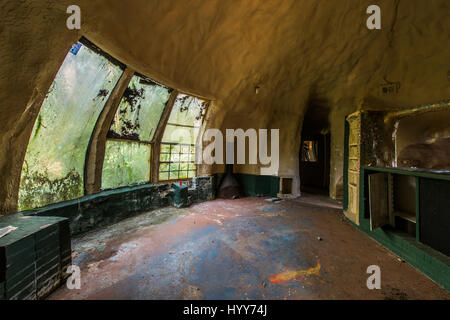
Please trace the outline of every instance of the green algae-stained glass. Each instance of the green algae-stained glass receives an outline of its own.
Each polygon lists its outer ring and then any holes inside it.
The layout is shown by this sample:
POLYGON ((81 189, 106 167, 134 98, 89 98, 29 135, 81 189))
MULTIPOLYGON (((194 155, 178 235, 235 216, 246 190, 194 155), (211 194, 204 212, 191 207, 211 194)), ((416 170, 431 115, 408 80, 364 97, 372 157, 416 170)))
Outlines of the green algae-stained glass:
POLYGON ((123 72, 121 68, 98 53, 83 45, 76 54, 69 52, 64 61, 43 103, 32 133, 23 165, 19 195, 19 210, 41 207, 52 203, 78 198, 84 195, 84 168, 86 153, 92 132, 99 115, 121 76, 123 72))
POLYGON ((177 126, 169 124, 167 124, 162 141, 165 142, 170 143, 191 144, 195 144, 198 134, 200 130, 199 128, 193 128, 181 126, 177 126))
POLYGON ((114 118, 109 132, 107 137, 151 142, 161 117, 163 111, 170 96, 170 89, 143 78, 135 74, 131 81, 123 96, 117 112, 114 118))
POLYGON ((150 144, 127 141, 114 141, 108 140, 106 146, 105 156, 102 175, 102 189, 109 189, 121 187, 148 183, 150 174, 150 162, 151 148, 150 144))
POLYGON ((164 133, 162 141, 170 143, 195 144, 200 128, 205 111, 207 106, 206 102, 198 98, 179 93, 175 102, 164 133))
POLYGON ((206 104, 206 102, 198 98, 190 96, 183 94, 179 94, 174 104, 168 123, 182 125, 199 127, 202 121, 202 117, 206 104))

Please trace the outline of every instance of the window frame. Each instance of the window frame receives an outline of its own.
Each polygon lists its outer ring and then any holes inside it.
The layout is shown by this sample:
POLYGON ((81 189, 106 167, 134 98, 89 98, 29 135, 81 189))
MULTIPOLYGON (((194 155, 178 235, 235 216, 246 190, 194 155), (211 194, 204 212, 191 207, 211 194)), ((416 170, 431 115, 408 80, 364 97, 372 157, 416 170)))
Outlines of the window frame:
MULTIPOLYGON (((100 113, 97 117, 95 126, 90 134, 90 137, 85 155, 85 161, 83 170, 83 196, 102 192, 102 182, 103 168, 106 151, 106 145, 108 141, 128 143, 136 143, 148 145, 150 149, 150 155, 148 159, 149 167, 149 171, 146 183, 169 183, 173 181, 191 181, 193 177, 189 177, 189 172, 194 172, 194 177, 196 177, 198 172, 198 166, 195 162, 196 147, 202 137, 205 126, 205 119, 211 103, 211 99, 192 94, 175 89, 158 82, 132 69, 109 54, 83 36, 68 48, 66 55, 70 54, 73 49, 73 45, 79 43, 106 59, 113 64, 119 67, 122 71, 122 75, 110 93, 100 113), (109 122, 109 112, 114 113, 113 118, 118 110, 123 97, 121 90, 129 86, 134 76, 140 77, 144 81, 169 89, 169 98, 164 107, 151 141, 142 141, 138 139, 132 139, 113 137, 108 137, 112 122, 109 122), (160 165, 174 163, 173 161, 161 161, 160 156, 161 149, 163 145, 171 144, 162 141, 165 132, 168 125, 195 129, 199 130, 196 140, 193 144, 182 144, 190 147, 194 147, 194 153, 190 152, 189 161, 184 161, 183 163, 193 164, 195 169, 191 170, 189 165, 187 172, 189 178, 163 180, 159 180, 160 174, 160 165), (179 95, 184 95, 201 100, 204 104, 198 126, 181 125, 174 123, 169 123, 169 119, 174 106, 179 95), (130 75, 129 78, 125 77, 126 73, 130 75), (190 159, 192 154, 195 159, 190 159)), ((50 89, 56 79, 56 75, 48 89, 50 89)), ((41 106, 34 122, 35 123, 43 105, 41 106)), ((19 194, 20 188, 20 183, 17 188, 17 194, 19 194)), ((180 172, 184 172, 184 170, 177 170, 179 178, 180 172)), ((64 62, 62 60, 60 69, 64 62)), ((170 168, 168 174, 170 179, 170 168)), ((22 171, 24 164, 22 163, 22 171)))
MULTIPOLYGON (((211 103, 211 101, 198 96, 182 92, 177 92, 176 96, 171 107, 167 121, 162 131, 161 138, 158 148, 159 150, 157 162, 158 162, 157 179, 158 183, 169 183, 177 181, 192 181, 193 177, 189 177, 189 172, 194 171, 194 177, 197 177, 198 171, 198 165, 195 161, 196 149, 196 145, 200 142, 197 140, 201 139, 202 133, 202 128, 208 111, 211 103), (198 126, 192 125, 187 125, 168 122, 177 98, 181 95, 185 95, 202 101, 205 106, 202 111, 198 126), (162 141, 165 131, 168 125, 182 128, 197 129, 199 130, 198 136, 194 144, 177 143, 167 142, 162 141), (192 154, 194 158, 192 161, 183 162, 175 161, 161 161, 161 154, 168 154, 161 151, 163 145, 174 145, 194 147, 194 152, 188 154, 192 154), (180 169, 176 170, 178 173, 178 179, 170 179, 170 163, 184 163, 193 164, 195 168, 194 170, 186 170, 188 174, 188 178, 179 178, 179 173, 185 171, 180 169), (161 171, 164 173, 168 173, 168 179, 160 179, 161 167, 162 164, 167 164, 169 167, 169 171, 161 171)), ((171 152, 168 157, 171 158, 171 152)), ((179 154, 181 155, 181 151, 179 154)))
MULTIPOLYGON (((87 171, 86 164, 86 159, 92 144, 92 137, 98 122, 98 120, 118 88, 121 79, 127 70, 127 66, 104 51, 84 37, 82 37, 75 41, 68 47, 65 55, 61 62, 60 66, 48 88, 47 93, 41 102, 33 122, 33 129, 39 120, 51 92, 58 80, 64 66, 69 56, 72 55, 77 56, 84 46, 91 54, 98 55, 103 61, 107 62, 116 69, 120 73, 114 85, 109 90, 100 90, 97 97, 107 97, 103 102, 101 107, 88 120, 89 123, 93 123, 91 131, 86 132, 86 147, 83 154, 79 156, 80 167, 79 174, 81 178, 80 185, 80 193, 75 196, 75 198, 70 197, 66 199, 54 199, 57 201, 44 204, 33 204, 37 207, 27 208, 25 210, 43 207, 57 203, 78 199, 86 195, 87 171)), ((16 203, 19 208, 21 201, 22 181, 25 168, 23 167, 28 166, 26 156, 30 149, 33 138, 34 128, 30 133, 21 168, 20 177, 20 181, 17 186, 17 193, 16 203)), ((71 131, 67 129, 62 131, 61 135, 66 136, 73 132, 76 134, 81 134, 81 131, 71 131)), ((61 197, 59 192, 53 192, 55 198, 61 197)), ((83 122, 79 124, 86 128, 86 123, 83 122)), ((107 82, 104 82, 100 88, 104 87, 107 82)), ((63 98, 69 97, 64 94, 63 98)), ((59 103, 65 104, 66 102, 60 102, 59 103)), ((86 66, 92 66, 90 63, 86 66)), ((75 156, 76 152, 71 154, 75 156)), ((58 159, 62 159, 60 156, 58 159)))
MULTIPOLYGON (((149 166, 149 170, 146 182, 135 184, 140 185, 148 184, 154 181, 153 176, 153 171, 152 169, 154 165, 158 165, 154 159, 153 149, 159 147, 158 142, 158 133, 161 127, 164 126, 164 114, 167 110, 172 108, 173 103, 171 102, 171 98, 174 93, 177 93, 174 89, 159 83, 145 76, 138 72, 134 72, 133 76, 130 79, 126 85, 127 89, 130 85, 132 80, 135 76, 140 78, 144 81, 154 85, 160 86, 168 89, 169 94, 169 98, 164 107, 159 119, 152 138, 148 141, 136 139, 132 139, 127 137, 110 137, 109 134, 112 126, 113 120, 110 124, 106 135, 105 144, 105 154, 106 152, 106 145, 108 141, 124 143, 137 143, 141 144, 146 145, 150 148, 150 155, 148 160, 149 166)), ((123 98, 123 93, 115 106, 116 112, 119 112, 119 108, 123 98)), ((103 178, 103 169, 104 161, 102 164, 102 180, 103 178)), ((100 187, 102 183, 100 180, 100 187)))
MULTIPOLYGON (((126 85, 129 86, 134 76, 140 77, 144 80, 156 85, 163 86, 169 90, 170 95, 161 115, 153 137, 150 141, 143 141, 135 139, 114 137, 109 137, 108 134, 112 124, 110 124, 105 141, 105 153, 106 151, 106 143, 109 141, 129 143, 138 143, 148 145, 151 149, 149 160, 149 171, 147 183, 142 183, 137 185, 153 183, 157 184, 168 183, 179 181, 190 181, 197 176, 198 170, 198 166, 195 162, 196 146, 202 135, 202 127, 212 101, 201 97, 176 90, 155 81, 135 71, 133 75, 126 85), (179 179, 180 173, 185 170, 177 170, 178 174, 178 179, 171 179, 170 174, 171 170, 167 171, 163 171, 163 173, 168 173, 168 179, 160 179, 161 165, 166 164, 170 166, 171 163, 182 163, 171 161, 161 161, 161 154, 168 154, 160 151, 164 145, 176 145, 194 147, 194 153, 188 153, 193 155, 194 159, 183 163, 194 164, 195 170, 186 170, 188 177, 179 179), (185 95, 200 100, 204 103, 204 107, 202 111, 198 126, 192 125, 182 125, 174 123, 170 123, 169 119, 175 105, 177 98, 181 95, 185 95), (184 128, 197 129, 200 131, 194 144, 186 144, 163 142, 163 137, 168 125, 184 128), (189 172, 194 172, 194 176, 189 178, 189 172)), ((123 94, 115 106, 117 111, 122 100, 123 94)), ((102 169, 103 171, 103 162, 102 169)))
POLYGON ((195 148, 195 144, 186 144, 165 142, 161 142, 161 146, 160 149, 162 149, 163 145, 174 146, 180 146, 180 152, 178 152, 178 156, 185 155, 189 155, 194 157, 192 160, 184 161, 178 160, 180 161, 171 161, 172 152, 172 148, 169 148, 170 152, 169 153, 160 151, 160 156, 158 174, 158 182, 162 182, 184 181, 191 180, 193 177, 189 177, 189 172, 194 172, 194 177, 197 177, 197 166, 195 162, 195 148), (170 164, 179 164, 181 167, 181 164, 188 164, 188 169, 184 170, 179 169, 174 171, 170 170, 170 164), (194 148, 194 152, 182 153, 182 147, 189 147, 189 149, 194 148), (161 161, 161 155, 165 155, 169 154, 169 161, 161 161), (167 171, 161 171, 161 165, 165 165, 163 164, 168 164, 169 170, 167 171), (171 172, 178 172, 178 177, 175 179, 171 179, 171 172), (180 172, 187 172, 187 178, 180 178, 180 172), (168 173, 168 179, 161 179, 161 173, 168 173), (190 164, 194 165, 194 169, 192 170, 189 169, 190 164))
POLYGON ((112 188, 107 188, 103 189, 101 186, 103 181, 103 174, 104 162, 103 160, 102 169, 102 181, 100 181, 100 186, 102 191, 126 187, 129 186, 133 186, 149 184, 151 182, 152 162, 152 156, 153 144, 150 142, 135 140, 129 139, 109 138, 107 137, 105 141, 105 154, 104 158, 106 158, 106 146, 108 142, 113 142, 128 143, 132 144, 135 143, 143 145, 145 145, 150 148, 149 149, 149 153, 150 155, 147 161, 149 165, 149 170, 147 174, 147 177, 145 182, 138 183, 129 185, 116 187, 112 188))

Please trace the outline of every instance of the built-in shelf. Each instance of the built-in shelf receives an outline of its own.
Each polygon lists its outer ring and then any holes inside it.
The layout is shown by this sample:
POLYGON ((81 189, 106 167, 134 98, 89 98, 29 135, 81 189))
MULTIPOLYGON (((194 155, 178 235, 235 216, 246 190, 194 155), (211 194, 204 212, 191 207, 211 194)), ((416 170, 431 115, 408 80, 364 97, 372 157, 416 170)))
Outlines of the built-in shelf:
POLYGON ((399 211, 395 211, 394 214, 396 216, 411 222, 414 223, 416 223, 416 215, 411 213, 399 211))

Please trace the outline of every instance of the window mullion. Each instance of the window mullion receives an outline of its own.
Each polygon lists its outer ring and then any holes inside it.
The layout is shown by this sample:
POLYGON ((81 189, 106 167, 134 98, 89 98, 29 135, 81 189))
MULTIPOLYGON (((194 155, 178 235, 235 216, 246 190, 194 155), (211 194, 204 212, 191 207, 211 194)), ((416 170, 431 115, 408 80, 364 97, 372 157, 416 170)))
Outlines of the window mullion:
POLYGON ((105 155, 107 134, 108 132, 113 118, 116 113, 123 95, 131 80, 134 73, 132 69, 127 67, 123 73, 119 81, 113 90, 96 123, 90 140, 86 155, 84 175, 85 174, 84 184, 85 194, 93 194, 101 191, 101 181, 103 165, 103 162, 105 155))
POLYGON ((152 152, 151 156, 152 160, 151 167, 151 183, 157 184, 159 180, 160 153, 161 142, 164 132, 166 126, 174 105, 178 94, 178 90, 173 90, 165 108, 162 114, 158 125, 155 131, 154 137, 151 142, 153 147, 152 148, 152 152))

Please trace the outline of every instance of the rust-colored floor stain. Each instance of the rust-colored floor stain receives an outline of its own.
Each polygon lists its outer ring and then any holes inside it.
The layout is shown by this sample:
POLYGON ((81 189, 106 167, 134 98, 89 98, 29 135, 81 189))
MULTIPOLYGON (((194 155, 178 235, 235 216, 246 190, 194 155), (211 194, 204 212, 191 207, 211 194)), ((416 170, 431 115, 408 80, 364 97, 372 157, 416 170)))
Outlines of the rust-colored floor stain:
POLYGON ((81 290, 70 290, 63 286, 51 295, 49 299, 305 299, 450 299, 450 293, 398 258, 345 220, 338 203, 323 197, 305 195, 301 198, 270 204, 263 198, 245 198, 233 200, 218 200, 197 204, 185 209, 165 208, 128 219, 107 228, 73 239, 73 261, 81 268, 81 290), (374 264, 380 266, 382 274, 382 290, 369 290, 366 285, 367 277, 367 267, 374 264))
POLYGON ((277 284, 285 283, 285 282, 293 280, 299 280, 303 279, 304 276, 313 276, 311 275, 319 276, 321 267, 320 263, 318 263, 316 267, 310 268, 306 270, 288 271, 283 272, 270 277, 270 282, 277 284))

